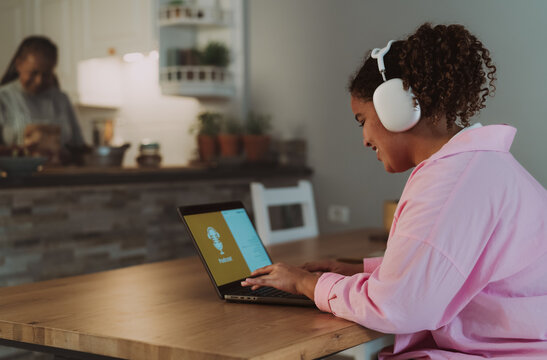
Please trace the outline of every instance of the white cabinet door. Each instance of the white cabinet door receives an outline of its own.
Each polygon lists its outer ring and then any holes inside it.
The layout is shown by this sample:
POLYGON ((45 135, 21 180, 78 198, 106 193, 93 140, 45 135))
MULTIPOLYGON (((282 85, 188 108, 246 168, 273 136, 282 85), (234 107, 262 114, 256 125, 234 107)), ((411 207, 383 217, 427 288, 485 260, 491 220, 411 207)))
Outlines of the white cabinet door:
POLYGON ((2 0, 0 3, 0 43, 2 50, 0 53, 0 76, 2 76, 6 70, 11 59, 15 53, 17 48, 22 40, 32 32, 32 23, 30 15, 32 11, 30 1, 20 0, 2 0))
POLYGON ((79 0, 82 34, 83 59, 87 59, 112 55, 121 55, 132 52, 146 52, 154 49, 153 41, 154 37, 153 16, 155 12, 152 0, 79 0))
POLYGON ((79 56, 76 48, 77 40, 77 32, 72 31, 78 24, 74 21, 75 9, 75 2, 71 0, 41 0, 34 3, 33 32, 39 34, 49 37, 58 47, 58 62, 56 70, 62 90, 70 96, 73 101, 77 101, 77 78, 76 80, 77 68, 76 64, 79 56))

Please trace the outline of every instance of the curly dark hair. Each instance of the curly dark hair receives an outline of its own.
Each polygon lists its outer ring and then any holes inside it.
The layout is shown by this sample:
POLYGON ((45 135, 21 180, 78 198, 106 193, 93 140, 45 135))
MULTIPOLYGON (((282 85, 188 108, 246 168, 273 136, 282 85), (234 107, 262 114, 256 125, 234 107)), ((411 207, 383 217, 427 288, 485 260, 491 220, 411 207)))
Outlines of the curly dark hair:
MULTIPOLYGON (((410 87, 421 107, 422 118, 431 119, 432 123, 437 123, 441 118, 446 117, 448 130, 458 121, 461 126, 468 126, 470 118, 484 108, 486 98, 495 94, 496 68, 492 62, 489 52, 477 38, 461 25, 438 25, 433 27, 429 22, 419 27, 415 33, 409 36, 406 40, 394 42, 384 58, 387 79, 402 78, 405 89, 410 87)), ((369 52, 359 70, 350 79, 348 89, 352 96, 365 101, 371 101, 374 91, 383 81, 378 69, 376 59, 371 58, 369 52)))

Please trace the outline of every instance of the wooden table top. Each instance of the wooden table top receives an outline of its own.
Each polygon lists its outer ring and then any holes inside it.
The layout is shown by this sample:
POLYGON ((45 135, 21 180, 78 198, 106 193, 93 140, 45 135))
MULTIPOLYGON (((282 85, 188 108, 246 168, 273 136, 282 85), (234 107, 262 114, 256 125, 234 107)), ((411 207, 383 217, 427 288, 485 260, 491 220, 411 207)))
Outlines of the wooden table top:
MULTIPOLYGON (((309 359, 324 356, 382 336, 378 333, 314 308, 286 306, 227 303, 218 298, 205 270, 197 257, 142 265, 98 273, 35 283, 0 289, 0 339, 119 358, 144 359, 309 359)), ((274 246, 269 249, 273 260, 299 264, 305 261, 327 258, 364 256, 385 248, 384 241, 371 241, 369 236, 382 231, 358 230, 339 234, 323 235, 313 239, 274 246)))

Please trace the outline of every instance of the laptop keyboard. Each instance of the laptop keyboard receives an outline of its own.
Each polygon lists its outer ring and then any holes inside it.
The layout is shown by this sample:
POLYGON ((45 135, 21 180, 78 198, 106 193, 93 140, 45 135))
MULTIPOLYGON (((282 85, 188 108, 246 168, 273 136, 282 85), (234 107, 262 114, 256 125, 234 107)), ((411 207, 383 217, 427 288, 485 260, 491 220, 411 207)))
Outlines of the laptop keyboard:
POLYGON ((272 287, 262 287, 258 289, 252 291, 250 287, 243 287, 234 292, 235 295, 245 295, 252 296, 271 297, 294 298, 308 298, 302 295, 297 295, 286 292, 272 287))

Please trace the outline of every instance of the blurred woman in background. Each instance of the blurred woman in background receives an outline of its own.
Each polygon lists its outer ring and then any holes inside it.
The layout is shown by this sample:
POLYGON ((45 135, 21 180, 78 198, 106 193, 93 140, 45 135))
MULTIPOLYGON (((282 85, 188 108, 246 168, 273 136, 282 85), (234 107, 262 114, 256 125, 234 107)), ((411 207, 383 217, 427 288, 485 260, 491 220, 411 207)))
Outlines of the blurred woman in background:
POLYGON ((0 144, 9 145, 23 145, 25 141, 25 129, 32 124, 53 125, 60 134, 60 146, 67 145, 80 146, 84 144, 79 123, 76 118, 74 110, 68 96, 60 90, 58 81, 54 72, 58 59, 58 53, 56 45, 46 37, 40 36, 30 36, 23 40, 12 59, 0 82, 0 144))

